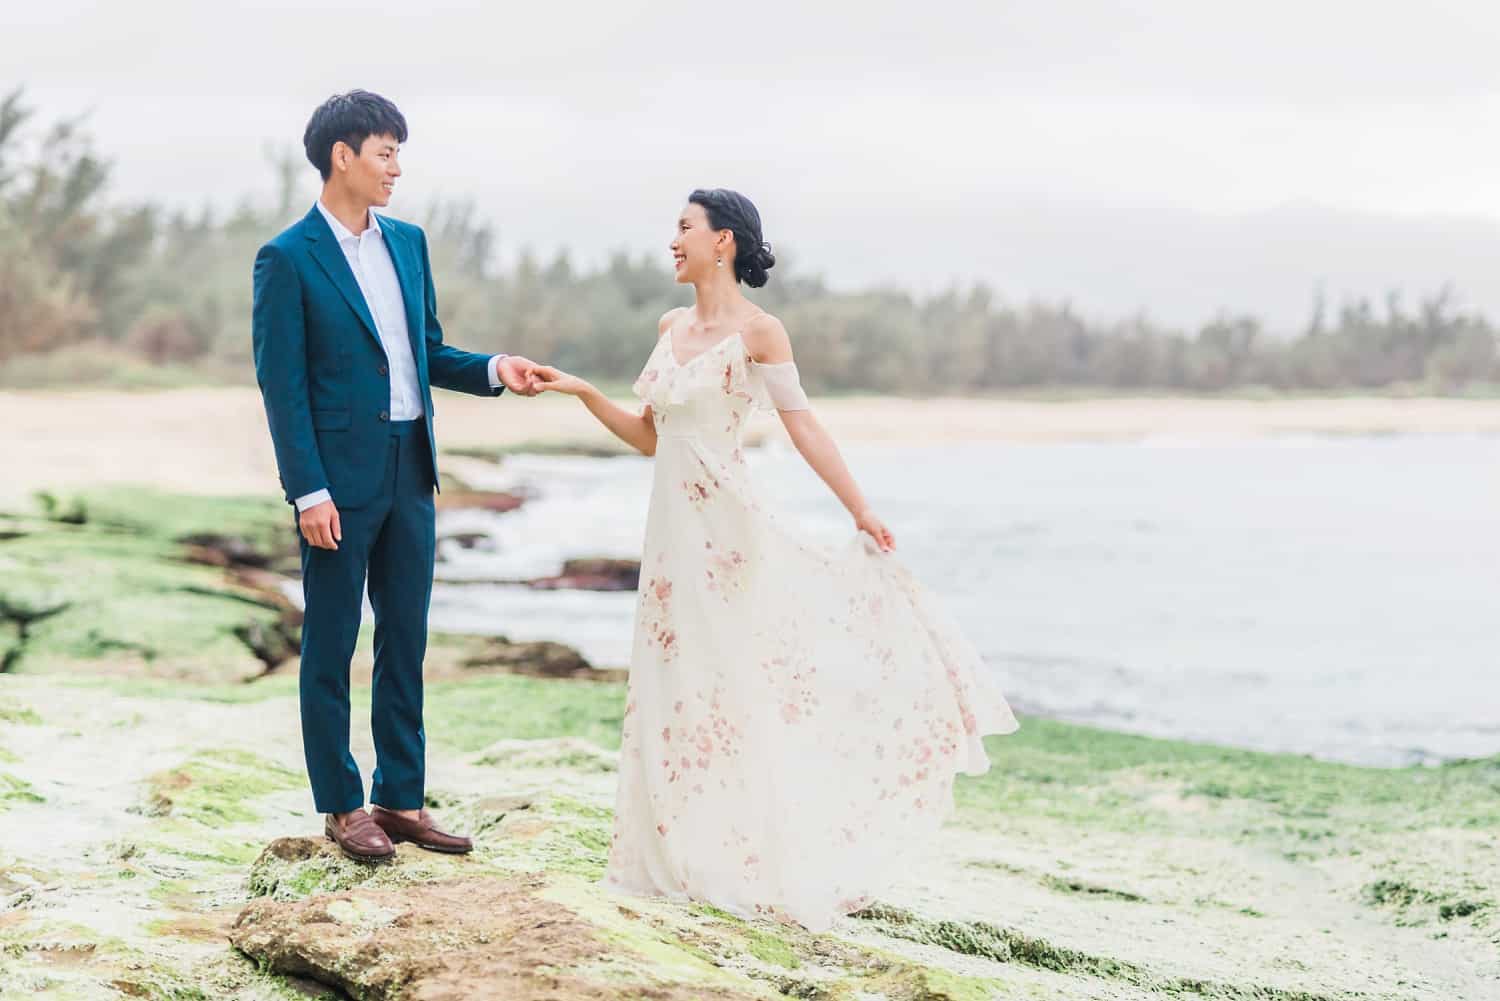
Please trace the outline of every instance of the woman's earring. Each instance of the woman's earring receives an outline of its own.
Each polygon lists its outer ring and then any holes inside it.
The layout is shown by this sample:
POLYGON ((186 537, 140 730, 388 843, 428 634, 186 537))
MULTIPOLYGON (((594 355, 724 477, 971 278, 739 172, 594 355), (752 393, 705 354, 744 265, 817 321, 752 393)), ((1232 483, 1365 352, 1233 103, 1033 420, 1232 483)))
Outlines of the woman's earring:
POLYGON ((716 258, 716 267, 722 267, 724 263, 722 257, 716 258))

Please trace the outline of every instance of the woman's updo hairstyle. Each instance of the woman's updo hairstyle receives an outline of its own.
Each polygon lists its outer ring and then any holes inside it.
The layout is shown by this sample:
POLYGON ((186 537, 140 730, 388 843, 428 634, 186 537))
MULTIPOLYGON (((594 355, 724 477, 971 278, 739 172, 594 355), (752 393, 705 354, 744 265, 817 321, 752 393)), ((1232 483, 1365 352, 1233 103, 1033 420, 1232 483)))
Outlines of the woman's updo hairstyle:
POLYGON ((711 228, 715 230, 730 229, 733 234, 736 246, 734 265, 736 279, 754 288, 763 287, 768 280, 768 271, 776 264, 771 245, 763 240, 760 215, 751 201, 743 195, 728 189, 695 189, 687 200, 704 208, 711 228))

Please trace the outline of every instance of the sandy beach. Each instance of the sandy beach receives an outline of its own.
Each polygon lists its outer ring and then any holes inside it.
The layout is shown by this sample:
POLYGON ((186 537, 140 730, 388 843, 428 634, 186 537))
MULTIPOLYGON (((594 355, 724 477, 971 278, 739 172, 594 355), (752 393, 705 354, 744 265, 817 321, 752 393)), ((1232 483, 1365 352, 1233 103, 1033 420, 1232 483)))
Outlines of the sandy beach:
MULTIPOLYGON (((0 392, 0 425, 7 429, 0 443, 0 502, 11 502, 35 490, 113 483, 145 483, 163 490, 210 494, 275 492, 278 481, 259 393, 252 388, 205 388, 154 392, 0 392)), ((1270 400, 1165 398, 1118 398, 1060 402, 992 399, 911 399, 862 397, 815 400, 816 410, 839 441, 902 444, 994 440, 1041 442, 1080 439, 1128 439, 1152 436, 1239 437, 1294 433, 1500 433, 1500 400, 1355 398, 1270 400)), ((513 446, 529 442, 600 444, 610 439, 576 401, 559 397, 486 399, 439 393, 434 418, 442 447, 513 446)), ((761 419, 764 433, 779 434, 779 425, 769 417, 761 419)))

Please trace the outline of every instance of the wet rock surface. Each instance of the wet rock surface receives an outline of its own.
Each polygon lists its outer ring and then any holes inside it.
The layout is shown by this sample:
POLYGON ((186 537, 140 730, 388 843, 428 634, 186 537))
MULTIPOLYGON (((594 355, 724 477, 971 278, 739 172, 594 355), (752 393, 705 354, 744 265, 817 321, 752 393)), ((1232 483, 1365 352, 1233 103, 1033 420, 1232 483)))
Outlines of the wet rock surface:
POLYGON ((635 591, 638 586, 640 571, 640 560, 608 558, 567 559, 559 575, 529 581, 527 586, 541 590, 572 589, 602 591, 635 591))
POLYGON ((496 669, 527 676, 549 678, 615 681, 624 680, 624 670, 596 668, 571 646, 551 641, 512 641, 504 637, 487 638, 462 659, 462 665, 469 670, 496 669))
POLYGON ((518 492, 498 491, 484 491, 468 489, 448 489, 436 495, 435 504, 437 510, 442 511, 465 509, 485 510, 495 513, 508 513, 521 507, 525 503, 526 497, 518 492))

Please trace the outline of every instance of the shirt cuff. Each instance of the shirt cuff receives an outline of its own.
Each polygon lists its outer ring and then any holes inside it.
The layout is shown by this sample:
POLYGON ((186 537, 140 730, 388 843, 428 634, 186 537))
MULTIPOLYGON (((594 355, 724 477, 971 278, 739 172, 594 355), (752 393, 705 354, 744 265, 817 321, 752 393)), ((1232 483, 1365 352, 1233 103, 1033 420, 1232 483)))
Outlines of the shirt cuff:
POLYGON ((503 353, 491 357, 488 367, 490 388, 494 389, 503 387, 503 383, 499 376, 498 367, 499 360, 509 356, 503 353))
POLYGON ((331 493, 325 488, 302 496, 295 499, 295 505, 299 513, 315 505, 331 500, 331 493))

